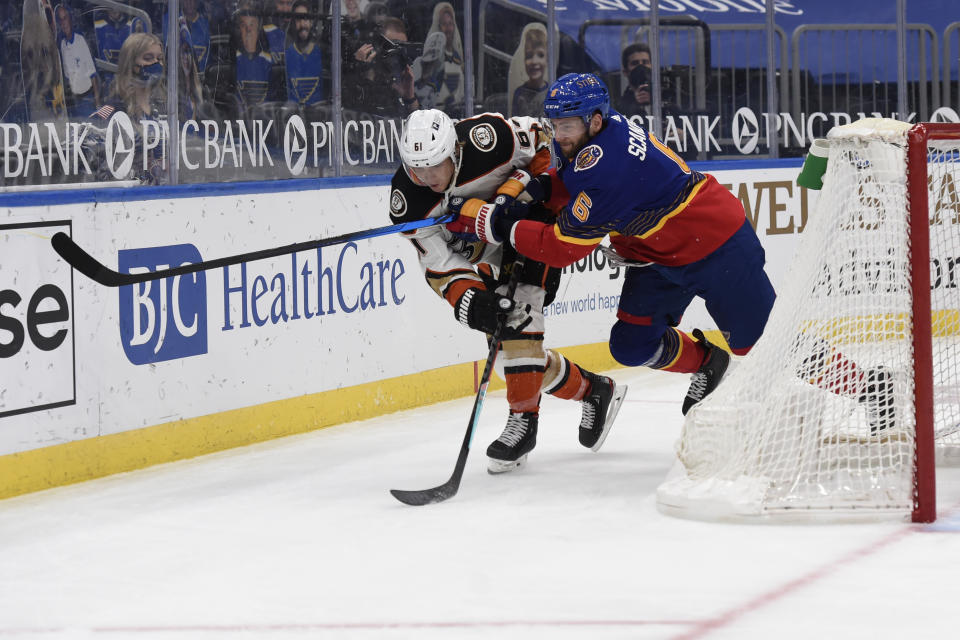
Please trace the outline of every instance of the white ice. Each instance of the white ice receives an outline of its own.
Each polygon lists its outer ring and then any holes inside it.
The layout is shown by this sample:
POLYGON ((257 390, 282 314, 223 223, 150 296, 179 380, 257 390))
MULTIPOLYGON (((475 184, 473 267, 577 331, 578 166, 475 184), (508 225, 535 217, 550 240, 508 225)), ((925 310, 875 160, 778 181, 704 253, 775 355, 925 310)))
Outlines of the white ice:
POLYGON ((802 638, 885 639, 958 637, 960 626, 955 587, 960 565, 960 483, 954 470, 940 470, 939 525, 926 527, 903 523, 793 526, 717 524, 676 519, 657 512, 654 493, 672 465, 686 376, 619 370, 611 373, 630 388, 619 419, 601 451, 593 453, 577 444, 578 403, 544 399, 539 441, 524 470, 499 476, 486 474, 484 448, 499 433, 507 413, 503 392, 488 395, 459 494, 443 504, 405 507, 390 496, 389 488, 420 489, 438 485, 450 477, 473 397, 0 502, 0 638, 218 639, 223 638, 420 638, 632 638, 802 638))

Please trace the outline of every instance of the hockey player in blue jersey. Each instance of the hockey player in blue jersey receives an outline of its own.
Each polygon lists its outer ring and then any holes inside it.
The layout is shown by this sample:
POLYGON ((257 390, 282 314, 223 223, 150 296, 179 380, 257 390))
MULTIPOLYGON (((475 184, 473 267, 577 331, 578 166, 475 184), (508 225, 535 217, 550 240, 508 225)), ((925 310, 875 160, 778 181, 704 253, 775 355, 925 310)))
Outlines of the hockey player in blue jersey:
POLYGON ((509 242, 522 254, 560 268, 588 256, 609 234, 612 259, 628 266, 610 342, 611 353, 621 364, 694 374, 682 409, 684 414, 718 385, 730 360, 726 351, 710 343, 698 328, 691 335, 675 328, 694 297, 701 297, 734 354, 746 354, 761 335, 776 295, 764 270, 765 254, 739 200, 709 175, 694 170, 654 136, 610 108, 609 91, 593 74, 566 74, 549 87, 543 107, 554 128, 554 148, 559 159, 556 171, 533 180, 526 190, 535 198, 545 198, 560 210, 556 224, 519 219, 517 209, 503 205, 486 207, 474 219, 463 214, 452 224, 456 230, 475 230, 489 242, 509 242))

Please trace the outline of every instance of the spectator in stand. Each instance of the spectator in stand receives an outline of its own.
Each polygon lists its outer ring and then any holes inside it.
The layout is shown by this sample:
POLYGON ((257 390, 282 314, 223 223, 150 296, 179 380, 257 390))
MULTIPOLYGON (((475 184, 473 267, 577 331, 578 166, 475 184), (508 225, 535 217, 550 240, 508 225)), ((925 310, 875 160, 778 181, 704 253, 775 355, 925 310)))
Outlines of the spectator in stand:
POLYGON ((302 107, 316 104, 323 99, 322 75, 323 71, 322 52, 317 41, 315 12, 313 12, 309 0, 296 0, 293 5, 288 44, 285 55, 288 101, 295 103, 302 107))
MULTIPOLYGON (((198 11, 198 0, 180 0, 181 17, 185 19, 193 45, 197 69, 201 74, 205 71, 208 63, 211 43, 211 33, 210 24, 206 16, 198 11)), ((163 19, 163 28, 164 40, 166 43, 167 27, 166 12, 163 19)))
MULTIPOLYGON (((650 47, 645 43, 634 43, 624 48, 621 55, 621 72, 627 85, 618 100, 614 100, 614 106, 623 116, 639 118, 643 127, 654 131, 654 123, 652 103, 651 82, 652 59, 650 47)), ((670 74, 665 72, 660 75, 661 99, 661 127, 665 130, 669 119, 678 120, 682 112, 668 98, 672 85, 670 74)), ((677 151, 684 159, 696 155, 696 150, 685 152, 677 151)), ((685 139, 685 132, 680 131, 680 139, 685 139)), ((616 98, 615 92, 612 97, 616 98)))
POLYGON ((249 117, 250 109, 265 102, 274 93, 271 89, 271 73, 273 62, 270 52, 264 51, 261 40, 261 21, 260 14, 253 2, 247 2, 238 9, 236 23, 238 48, 235 57, 236 86, 239 116, 243 118, 249 117))
POLYGON ((436 97, 436 103, 438 108, 455 117, 462 113, 464 100, 464 57, 462 39, 456 22, 454 9, 449 2, 440 2, 435 5, 433 12, 433 20, 428 35, 439 32, 443 33, 445 37, 443 85, 436 97))
POLYGON ((55 10, 55 16, 59 32, 58 44, 61 58, 63 75, 67 82, 72 99, 69 103, 68 110, 69 115, 75 118, 87 116, 101 104, 100 87, 99 80, 89 47, 84 36, 73 29, 73 18, 69 8, 61 3, 55 10))
POLYGON ((412 66, 415 88, 415 92, 422 109, 430 109, 434 108, 443 109, 444 105, 438 100, 438 96, 444 87, 444 57, 445 37, 443 33, 438 31, 430 34, 424 44, 422 54, 414 60, 412 66))
POLYGON ((23 102, 22 121, 29 122, 68 118, 63 74, 60 56, 55 15, 48 4, 41 5, 32 2, 23 6, 19 57, 20 75, 23 87, 23 102))
POLYGON ((511 102, 509 116, 541 116, 543 109, 543 103, 547 88, 547 31, 543 24, 536 22, 525 25, 521 35, 520 44, 512 59, 509 75, 511 102))
MULTIPOLYGON (((229 35, 232 24, 232 17, 237 7, 237 2, 234 0, 205 0, 203 3, 202 11, 210 23, 212 35, 229 35)), ((213 63, 208 60, 208 66, 213 63)))
POLYGON ((111 93, 104 106, 95 113, 105 121, 117 110, 125 111, 133 122, 143 119, 161 120, 160 110, 165 103, 166 96, 164 86, 164 54, 161 40, 156 35, 144 33, 134 33, 128 37, 121 48, 116 76, 111 93))
MULTIPOLYGON (((135 15, 129 18, 128 23, 130 26, 130 33, 146 33, 150 32, 143 18, 135 15)), ((132 8, 145 10, 142 0, 127 0, 126 4, 132 8)))
MULTIPOLYGON (((157 184, 165 180, 162 145, 158 145, 149 151, 146 159, 139 155, 143 153, 145 146, 140 140, 145 122, 153 122, 158 132, 164 121, 161 110, 165 110, 164 55, 162 41, 156 35, 144 33, 133 33, 124 41, 118 60, 118 67, 111 93, 104 105, 93 114, 92 119, 98 126, 93 132, 102 130, 116 111, 124 111, 134 125, 136 139, 132 147, 138 155, 131 165, 131 177, 135 177, 148 184, 157 184)), ((108 180, 112 178, 106 170, 107 164, 102 156, 104 145, 100 144, 98 150, 102 157, 96 163, 98 178, 108 180)))
POLYGON ((650 47, 645 43, 633 43, 624 48, 621 55, 622 66, 621 71, 626 87, 622 93, 616 106, 617 110, 624 115, 629 116, 637 115, 644 116, 651 114, 651 97, 649 81, 652 67, 652 60, 650 47))
POLYGON ((354 53, 359 65, 359 71, 351 84, 344 83, 344 106, 384 117, 405 117, 420 107, 415 91, 412 63, 404 46, 408 42, 406 26, 400 19, 391 16, 383 19, 378 32, 374 37, 375 43, 366 43, 354 53))
POLYGON ((388 17, 392 17, 385 4, 377 0, 370 0, 364 10, 365 19, 368 23, 373 25, 377 28, 382 28, 384 22, 388 17))
POLYGON ((181 122, 192 119, 203 119, 213 114, 205 113, 206 109, 203 92, 195 57, 195 49, 191 39, 191 35, 185 19, 181 17, 179 32, 179 63, 178 67, 179 105, 178 115, 181 122))
POLYGON ((359 92, 357 88, 364 80, 369 71, 368 59, 373 52, 373 42, 379 27, 370 14, 371 8, 376 9, 377 4, 366 0, 341 0, 341 16, 342 86, 345 103, 353 104, 354 100, 353 96, 359 92))
POLYGON ((367 0, 341 0, 341 48, 344 53, 344 62, 353 59, 353 53, 363 44, 363 40, 373 30, 374 25, 367 21, 364 12, 368 4, 367 0))
MULTIPOLYGON (((359 59, 356 54, 375 29, 375 25, 367 20, 365 13, 368 4, 367 0, 341 0, 341 22, 342 84, 346 85, 354 79, 359 72, 359 59)), ((332 19, 332 2, 331 4, 331 21, 332 19)))
POLYGON ((271 56, 275 64, 283 64, 284 54, 287 47, 287 34, 290 24, 290 17, 292 12, 293 0, 275 0, 271 14, 264 23, 262 28, 266 37, 271 56))
MULTIPOLYGON (((131 32, 131 26, 124 13, 115 9, 99 10, 99 16, 94 23, 95 34, 97 43, 97 57, 105 62, 116 65, 119 58, 119 53, 123 43, 131 32)), ((114 76, 113 72, 101 71, 103 82, 103 93, 108 94, 114 76)))

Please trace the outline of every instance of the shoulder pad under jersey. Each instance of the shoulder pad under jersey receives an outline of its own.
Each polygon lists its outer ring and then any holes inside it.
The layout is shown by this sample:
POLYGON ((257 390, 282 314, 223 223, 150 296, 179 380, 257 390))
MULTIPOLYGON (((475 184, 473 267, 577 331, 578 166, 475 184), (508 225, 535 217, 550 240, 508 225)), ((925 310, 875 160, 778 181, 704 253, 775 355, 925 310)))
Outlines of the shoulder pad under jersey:
POLYGON ((491 171, 497 167, 511 162, 515 153, 515 133, 513 128, 500 114, 482 114, 475 117, 459 121, 456 126, 457 135, 463 146, 461 166, 457 182, 468 182, 491 171))
POLYGON ((396 172, 391 182, 390 207, 390 213, 391 221, 396 224, 406 222, 421 220, 433 214, 443 200, 443 194, 436 193, 428 187, 415 184, 409 176, 402 165, 396 172))

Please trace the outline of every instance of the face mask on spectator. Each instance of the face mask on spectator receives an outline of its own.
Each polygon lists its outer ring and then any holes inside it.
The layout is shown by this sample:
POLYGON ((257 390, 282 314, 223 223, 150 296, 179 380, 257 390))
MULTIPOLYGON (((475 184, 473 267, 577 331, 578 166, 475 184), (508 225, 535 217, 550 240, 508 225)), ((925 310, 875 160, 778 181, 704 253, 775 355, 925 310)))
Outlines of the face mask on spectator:
POLYGON ((154 63, 140 68, 140 80, 148 86, 154 86, 159 83, 163 76, 163 65, 159 61, 154 63))

